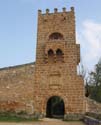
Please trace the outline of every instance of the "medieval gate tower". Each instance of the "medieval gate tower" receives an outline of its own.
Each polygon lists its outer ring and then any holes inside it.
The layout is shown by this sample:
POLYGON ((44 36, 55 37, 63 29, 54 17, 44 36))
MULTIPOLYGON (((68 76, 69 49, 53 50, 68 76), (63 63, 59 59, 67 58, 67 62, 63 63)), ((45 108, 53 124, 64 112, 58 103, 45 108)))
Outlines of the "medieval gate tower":
POLYGON ((39 9, 38 14, 38 27, 37 40, 36 59, 36 63, 31 63, 15 66, 9 67, 5 67, 0 69, 0 112, 13 112, 20 113, 24 111, 29 115, 30 114, 36 117, 59 117, 64 118, 68 120, 74 120, 81 119, 85 112, 92 112, 95 107, 95 111, 101 110, 100 106, 93 104, 89 99, 85 98, 84 82, 81 76, 77 75, 77 66, 80 61, 80 45, 76 44, 75 21, 75 16, 74 9, 72 6, 69 12, 64 7, 62 12, 58 12, 57 8, 54 9, 54 13, 50 13, 48 8, 44 15, 39 9))
POLYGON ((50 107, 51 103, 49 105, 50 100, 55 97, 59 97, 63 101, 64 105, 63 113, 66 114, 84 114, 85 112, 85 99, 84 84, 83 80, 81 76, 77 75, 77 65, 79 64, 80 60, 80 45, 76 44, 75 25, 75 20, 74 9, 72 6, 70 11, 66 11, 66 8, 63 8, 63 12, 58 12, 57 8, 54 9, 54 13, 50 13, 48 8, 47 10, 46 8, 46 13, 42 14, 41 10, 38 11, 38 25, 37 42, 36 59, 34 77, 35 81, 34 82, 34 102, 35 102, 34 106, 35 112, 38 112, 45 115, 51 115, 50 107))

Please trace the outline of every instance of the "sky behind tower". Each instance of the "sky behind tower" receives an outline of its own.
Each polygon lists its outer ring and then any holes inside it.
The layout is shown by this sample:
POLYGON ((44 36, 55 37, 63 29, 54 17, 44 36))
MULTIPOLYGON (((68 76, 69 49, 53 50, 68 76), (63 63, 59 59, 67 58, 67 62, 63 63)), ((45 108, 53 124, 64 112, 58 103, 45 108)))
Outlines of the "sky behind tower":
POLYGON ((45 10, 48 8, 50 9, 50 13, 54 11, 54 8, 58 8, 58 11, 62 11, 62 7, 66 7, 69 11, 71 6, 75 6, 76 26, 76 41, 80 43, 81 47, 81 54, 82 60, 84 64, 89 70, 93 69, 94 66, 98 61, 101 55, 101 14, 100 16, 101 8, 101 0, 50 0, 0 0, 0 68, 5 67, 23 64, 28 63, 35 61, 37 36, 37 13, 38 9, 41 9, 45 14, 45 10))

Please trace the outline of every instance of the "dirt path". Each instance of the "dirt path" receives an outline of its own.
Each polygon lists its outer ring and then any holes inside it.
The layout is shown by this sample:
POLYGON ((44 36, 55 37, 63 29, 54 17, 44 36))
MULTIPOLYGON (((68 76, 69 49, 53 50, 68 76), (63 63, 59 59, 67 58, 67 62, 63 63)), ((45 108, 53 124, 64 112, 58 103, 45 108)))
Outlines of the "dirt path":
POLYGON ((60 120, 54 119, 43 119, 42 121, 38 122, 30 122, 22 123, 24 122, 19 123, 15 123, 9 122, 11 123, 7 122, 0 122, 0 125, 86 125, 81 122, 65 122, 60 120))
POLYGON ((81 122, 35 122, 27 123, 29 122, 25 123, 9 123, 5 122, 7 123, 1 122, 0 121, 0 125, 85 125, 81 122))

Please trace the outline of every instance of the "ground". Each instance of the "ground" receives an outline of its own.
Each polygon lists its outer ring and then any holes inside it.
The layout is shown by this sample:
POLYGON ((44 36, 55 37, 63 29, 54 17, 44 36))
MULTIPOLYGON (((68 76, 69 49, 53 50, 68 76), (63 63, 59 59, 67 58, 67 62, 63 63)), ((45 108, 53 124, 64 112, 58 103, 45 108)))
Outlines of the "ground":
POLYGON ((81 122, 37 122, 23 123, 11 123, 5 122, 7 123, 1 122, 0 125, 85 125, 81 122))
POLYGON ((70 121, 71 122, 65 122, 60 120, 50 119, 44 119, 43 121, 37 122, 25 122, 27 123, 23 122, 18 123, 10 122, 0 122, 0 125, 85 125, 81 122, 75 121, 74 122, 70 121))

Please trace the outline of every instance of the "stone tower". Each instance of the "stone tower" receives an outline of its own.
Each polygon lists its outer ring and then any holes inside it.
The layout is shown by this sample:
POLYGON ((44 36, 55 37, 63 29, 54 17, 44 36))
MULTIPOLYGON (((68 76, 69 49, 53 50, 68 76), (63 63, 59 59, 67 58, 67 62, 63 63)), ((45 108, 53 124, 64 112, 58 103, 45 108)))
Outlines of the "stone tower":
POLYGON ((74 9, 72 6, 70 11, 66 11, 66 8, 63 8, 63 12, 58 12, 57 8, 54 9, 54 13, 50 13, 48 8, 47 10, 46 8, 46 13, 42 14, 41 10, 38 11, 38 26, 37 41, 36 60, 34 78, 35 79, 34 84, 34 108, 35 112, 46 115, 51 111, 47 111, 47 110, 51 110, 49 106, 52 104, 50 103, 49 105, 50 100, 55 97, 59 97, 63 101, 64 105, 64 111, 63 115, 65 116, 69 114, 84 114, 85 110, 85 100, 84 83, 82 77, 77 75, 77 65, 79 64, 80 60, 80 45, 76 44, 75 25, 75 18, 74 9))

